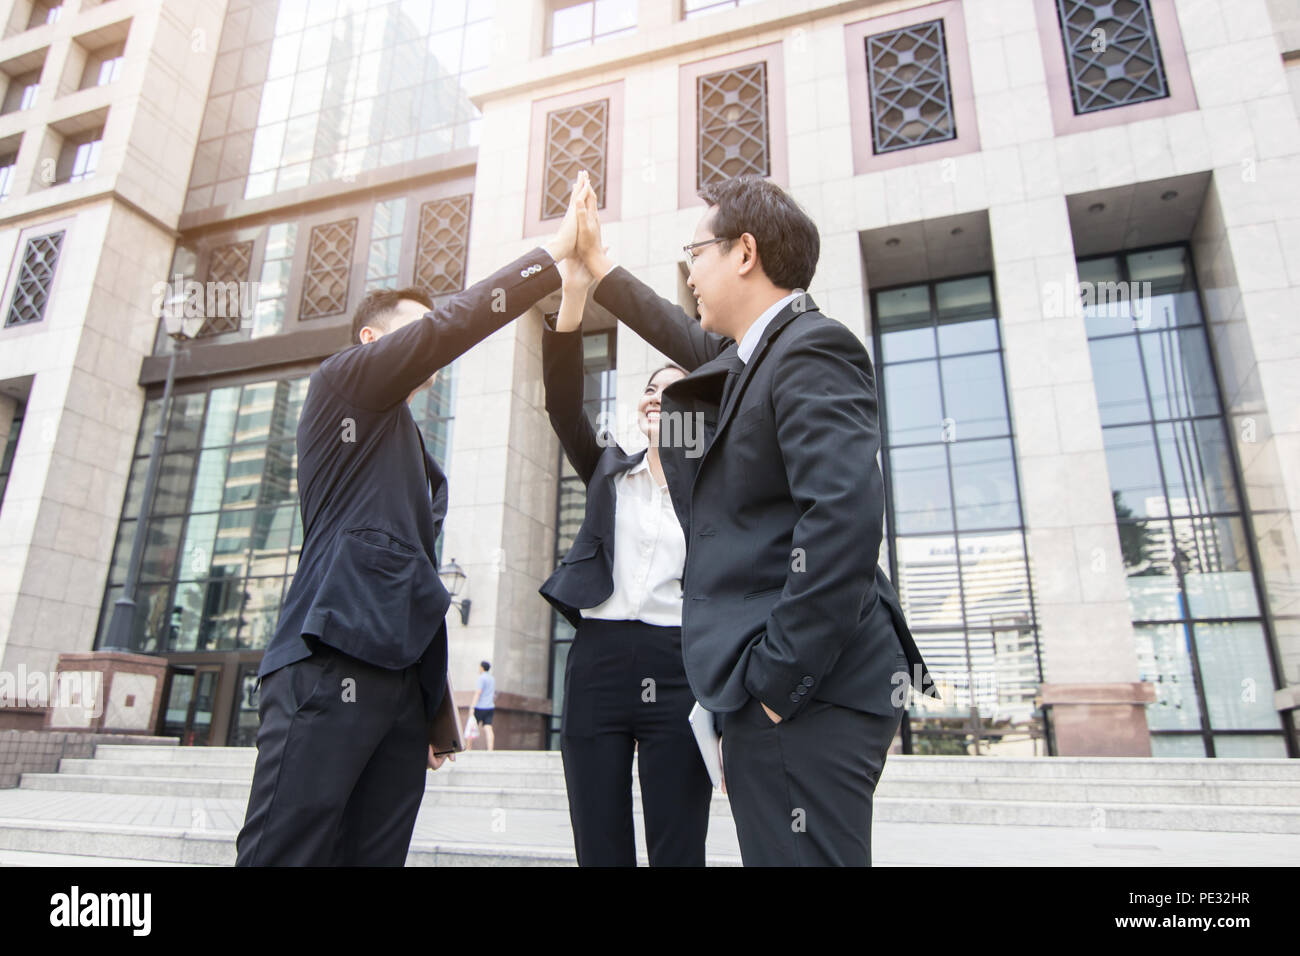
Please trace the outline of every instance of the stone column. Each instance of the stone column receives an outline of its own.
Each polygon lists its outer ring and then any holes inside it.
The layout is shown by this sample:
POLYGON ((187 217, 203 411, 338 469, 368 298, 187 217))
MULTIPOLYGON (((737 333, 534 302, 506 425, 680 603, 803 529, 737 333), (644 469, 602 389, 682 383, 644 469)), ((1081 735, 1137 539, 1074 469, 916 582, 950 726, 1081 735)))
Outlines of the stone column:
POLYGON ((1151 755, 1144 707, 1152 698, 1150 687, 1139 683, 1134 639, 1085 327, 1077 302, 1077 277, 1069 222, 1064 195, 993 205, 989 217, 1004 346, 1008 396, 1014 425, 1021 492, 1044 675, 1042 702, 1047 711, 1057 755, 1151 755))

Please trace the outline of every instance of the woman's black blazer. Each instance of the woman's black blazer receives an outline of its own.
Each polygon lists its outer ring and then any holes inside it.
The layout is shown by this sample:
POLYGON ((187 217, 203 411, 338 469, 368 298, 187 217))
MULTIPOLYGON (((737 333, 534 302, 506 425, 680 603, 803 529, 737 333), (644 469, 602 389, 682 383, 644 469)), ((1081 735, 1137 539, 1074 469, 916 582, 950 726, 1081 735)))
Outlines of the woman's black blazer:
POLYGON ((570 462, 587 486, 585 518, 567 555, 538 591, 577 628, 582 619, 578 609, 595 607, 613 594, 613 567, 616 502, 615 477, 637 465, 645 457, 645 450, 629 455, 605 432, 598 436, 583 410, 583 360, 581 331, 559 332, 553 329, 553 316, 546 316, 543 333, 543 373, 546 412, 570 462))

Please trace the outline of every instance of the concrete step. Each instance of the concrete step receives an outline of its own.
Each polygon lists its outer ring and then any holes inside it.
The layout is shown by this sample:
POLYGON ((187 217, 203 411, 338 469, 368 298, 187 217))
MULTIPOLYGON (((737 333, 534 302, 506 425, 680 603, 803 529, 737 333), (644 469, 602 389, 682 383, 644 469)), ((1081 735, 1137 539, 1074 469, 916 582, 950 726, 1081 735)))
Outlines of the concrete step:
MULTIPOLYGON (((450 787, 427 784, 423 801, 424 806, 448 806, 563 811, 567 813, 569 808, 567 793, 564 789, 520 789, 505 787, 450 787)), ((728 797, 715 789, 710 808, 710 815, 730 817, 731 813, 728 797)), ((633 806, 635 812, 640 813, 642 809, 642 801, 639 789, 633 789, 633 806)))
POLYGON ((993 777, 1034 778, 1048 780, 1068 779, 1187 780, 1191 781, 1232 780, 1285 781, 1300 783, 1300 760, 1232 758, 1104 758, 1082 757, 941 757, 906 755, 890 755, 883 770, 885 776, 952 777, 993 777))
POLYGON ((171 764, 157 761, 134 763, 123 761, 103 761, 96 758, 65 758, 59 761, 59 773, 81 776, 133 776, 147 778, 192 779, 239 779, 251 781, 253 774, 253 764, 214 763, 210 764, 194 763, 171 764))
MULTIPOLYGON (((1135 783, 1115 780, 1046 782, 1032 779, 998 778, 987 780, 932 780, 887 778, 881 782, 876 801, 912 799, 938 801, 999 801, 1011 804, 1026 803, 1085 804, 1090 807, 1128 804, 1164 807, 1174 818, 1184 806, 1290 809, 1300 815, 1300 786, 1233 781, 1192 782, 1170 781, 1135 783)), ((507 771, 461 771, 428 775, 425 800, 431 805, 503 807, 568 810, 563 775, 539 774, 517 775, 507 771)), ((25 774, 20 789, 66 792, 198 797, 247 801, 251 778, 247 774, 231 778, 64 772, 53 774, 25 774)), ((716 791, 712 813, 730 813, 726 797, 716 791)), ((633 779, 634 806, 641 807, 640 788, 633 779)))
MULTIPOLYGON (((236 856, 236 831, 190 831, 174 828, 64 822, 43 825, 23 820, 0 819, 0 866, 159 866, 182 865, 233 866, 236 856)), ((576 866, 576 859, 571 846, 555 847, 448 841, 413 841, 408 852, 406 866, 576 866)), ((739 855, 713 853, 708 858, 709 866, 740 866, 739 855)), ((648 863, 641 853, 640 865, 648 863)))
MULTIPOLYGON (((1300 760, 1227 758, 950 757, 891 755, 885 766, 886 777, 903 776, 981 778, 1000 776, 1017 778, 1066 779, 1190 780, 1198 782, 1216 780, 1300 781, 1300 760)), ((164 763, 176 766, 252 766, 255 759, 255 748, 155 747, 140 745, 99 745, 94 760, 134 763, 164 763)), ((562 773, 562 760, 558 751, 474 751, 458 755, 450 770, 505 770, 523 772, 562 773)))
POLYGON ((182 863, 170 861, 127 859, 60 853, 0 850, 0 867, 34 867, 38 868, 59 867, 73 867, 77 868, 94 867, 193 867, 199 864, 182 863))
MULTIPOLYGON (((1143 788, 1178 783, 1207 787, 1223 784, 1252 784, 1262 788, 1274 788, 1291 793, 1300 792, 1300 761, 1202 760, 1197 762, 1153 760, 1137 762, 1098 760, 1082 763, 1053 757, 1015 763, 993 758, 912 758, 896 756, 886 761, 882 783, 964 783, 974 786, 991 785, 999 780, 1015 781, 1005 789, 1014 796, 1013 787, 1025 783, 1079 787, 1120 786, 1143 788)), ((61 774, 166 777, 193 779, 251 779, 254 761, 221 754, 210 756, 195 754, 170 759, 154 756, 142 761, 129 761, 116 755, 110 758, 66 758, 59 764, 61 774)), ((499 760, 494 753, 466 756, 438 771, 438 779, 448 786, 477 786, 506 785, 548 789, 564 787, 563 769, 558 759, 517 761, 511 754, 499 760)), ((1287 797, 1266 802, 1289 804, 1300 797, 1287 797)), ((1243 796, 1244 802, 1262 802, 1243 796)), ((1134 803, 1145 799, 1134 795, 1134 803)))
POLYGON ((236 832, 190 831, 168 827, 155 827, 61 820, 57 821, 0 818, 0 851, 78 855, 105 858, 206 865, 229 865, 234 863, 236 832))
POLYGON ((1009 802, 1057 801, 1071 803, 1124 803, 1178 806, 1192 804, 1227 806, 1264 806, 1293 807, 1300 813, 1300 783, 1226 780, 1202 781, 1167 780, 1077 779, 1064 778, 1057 780, 1003 777, 964 779, 929 778, 883 775, 877 793, 894 798, 914 797, 919 798, 1001 800, 1009 802))
POLYGON ((888 797, 880 796, 873 801, 873 822, 895 823, 974 824, 1008 826, 1090 828, 1096 830, 1165 830, 1287 834, 1300 834, 1300 811, 1293 807, 1230 807, 1206 805, 1187 805, 1171 808, 1140 804, 1106 803, 1092 804, 1026 801, 1013 803, 985 800, 943 800, 888 797))
POLYGON ((256 749, 251 747, 156 747, 139 745, 129 746, 100 744, 95 747, 94 756, 95 760, 137 763, 162 763, 179 765, 216 764, 252 765, 256 757, 256 749))
POLYGON ((231 779, 202 777, 148 776, 133 774, 112 776, 102 773, 85 774, 60 772, 52 774, 25 773, 20 782, 20 789, 64 792, 130 794, 157 796, 182 796, 220 798, 247 801, 251 783, 251 774, 231 779))

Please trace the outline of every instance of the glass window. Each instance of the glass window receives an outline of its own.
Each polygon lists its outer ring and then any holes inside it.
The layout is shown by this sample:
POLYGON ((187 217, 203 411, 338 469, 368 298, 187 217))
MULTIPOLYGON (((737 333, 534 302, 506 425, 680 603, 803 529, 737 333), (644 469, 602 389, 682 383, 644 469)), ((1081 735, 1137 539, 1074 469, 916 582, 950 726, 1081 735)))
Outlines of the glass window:
POLYGON ((283 331, 290 285, 297 229, 297 223, 278 223, 268 229, 266 248, 260 282, 252 338, 277 334, 283 331))
POLYGON ((876 292, 872 297, 881 390, 886 477, 890 524, 881 557, 889 563, 908 622, 945 698, 942 703, 917 699, 910 721, 914 753, 965 753, 968 745, 951 737, 967 735, 971 706, 977 707, 984 726, 998 725, 1003 731, 989 738, 985 749, 1023 745, 1010 741, 1041 738, 1041 718, 1035 700, 1041 676, 995 302, 991 275, 983 275, 876 292))
POLYGON ((1197 653, 1211 726, 1217 729, 1281 729, 1281 723, 1273 698, 1273 679, 1262 625, 1255 622, 1233 622, 1229 623, 1199 623, 1195 628, 1197 653))
POLYGON ((1184 758, 1189 757, 1206 757, 1206 750, 1203 738, 1200 734, 1153 733, 1151 739, 1152 757, 1184 758))
MULTIPOLYGON (((909 625, 915 633, 927 628, 962 628, 963 612, 956 540, 953 536, 904 537, 896 535, 890 541, 897 560, 897 588, 909 625)), ((922 647, 922 654, 926 654, 924 639, 917 635, 922 647)))
POLYGON ((376 203, 372 220, 367 265, 366 289, 398 288, 402 241, 405 225, 406 199, 400 198, 376 203))
POLYGON ((882 355, 883 361, 894 362, 933 357, 936 353, 934 324, 931 319, 928 286, 920 285, 907 288, 879 292, 875 299, 875 312, 883 347, 882 355))
MULTIPOLYGON (((354 175, 367 169, 418 159, 470 144, 480 114, 467 92, 486 71, 494 50, 491 0, 450 0, 373 4, 352 0, 337 3, 314 1, 307 4, 281 2, 275 9, 274 35, 268 42, 219 53, 202 127, 200 148, 225 141, 241 142, 215 179, 196 163, 185 208, 189 211, 238 198, 252 198, 354 175), (230 98, 249 104, 246 117, 230 117, 230 98), (437 123, 429 122, 429 103, 436 103, 437 123), (252 149, 245 141, 251 127, 252 149)), ((238 37, 248 9, 232 8, 226 13, 226 33, 238 37)), ((635 8, 635 0, 598 0, 604 6, 635 8)))
POLYGON ((109 46, 89 52, 78 89, 86 89, 106 85, 115 81, 119 78, 123 64, 124 42, 120 41, 109 46))
POLYGON ((1244 522, 1240 517, 1191 518, 1171 521, 1175 559, 1182 566, 1189 614, 1197 618, 1235 617, 1256 617, 1259 613, 1244 522))
POLYGON ((189 502, 195 462, 195 454, 187 452, 164 454, 158 473, 152 513, 156 515, 163 514, 183 514, 189 502))
POLYGON ((110 567, 109 580, 110 584, 119 584, 125 581, 132 547, 138 522, 134 520, 124 520, 120 524, 110 567))
POLYGON ((172 395, 172 411, 166 438, 166 447, 169 452, 197 449, 202 427, 207 396, 204 392, 194 394, 172 395))
POLYGON ((62 0, 33 0, 30 17, 26 29, 32 29, 57 22, 62 12, 62 0))
POLYGON ((1182 730, 1199 729, 1201 725, 1189 651, 1188 626, 1180 624, 1143 624, 1135 627, 1139 680, 1156 684, 1156 701, 1146 707, 1150 730, 1182 730))
POLYGON ((965 531, 1015 527, 1020 525, 1019 502, 1011 443, 1008 438, 982 441, 960 441, 948 445, 958 529, 965 531))
POLYGON ((938 283, 935 287, 940 352, 945 355, 994 350, 1000 348, 990 278, 986 275, 938 283))
POLYGON ((1220 408, 1204 328, 1159 331, 1140 335, 1147 384, 1155 416, 1158 419, 1219 414, 1220 408))
POLYGON ((1008 435, 1010 431, 1000 353, 994 352, 940 360, 943 388, 943 396, 949 440, 963 441, 974 438, 1008 435))
POLYGON ((946 454, 942 444, 894 449, 889 454, 888 461, 893 509, 893 520, 896 532, 900 534, 930 533, 953 530, 950 477, 946 454))
POLYGON ((741 6, 758 1, 756 0, 681 0, 682 19, 690 19, 741 6))
POLYGON ((55 184, 80 181, 93 175, 97 168, 104 128, 100 127, 94 130, 69 136, 65 139, 56 164, 55 184))
POLYGON ((1205 328, 1200 313, 1188 246, 1178 245, 1080 261, 1079 280, 1121 289, 1130 321, 1089 316, 1087 326, 1120 543, 1127 576, 1130 611, 1135 627, 1142 678, 1157 683, 1157 702, 1147 707, 1155 755, 1192 755, 1271 752, 1284 743, 1273 699, 1273 677, 1249 539, 1205 328), (1273 730, 1274 737, 1211 736, 1209 730, 1273 730), (1177 730, 1198 730, 1194 735, 1167 735, 1177 730), (1191 677, 1198 673, 1202 697, 1191 677))
POLYGON ((161 519, 152 519, 149 523, 148 536, 145 543, 141 572, 141 580, 170 580, 175 569, 180 547, 180 535, 183 522, 181 517, 161 519))
POLYGON ((1168 510, 1161 481, 1160 464, 1152 426, 1144 424, 1135 426, 1107 428, 1103 432, 1107 461, 1116 516, 1120 519, 1167 516, 1168 510))
POLYGON ((1215 756, 1222 757, 1266 759, 1284 759, 1288 757, 1285 740, 1279 735, 1240 735, 1214 734, 1215 756))
POLYGON ((38 69, 10 77, 3 103, 0 107, 0 115, 21 111, 31 108, 35 101, 39 86, 40 70, 38 69))
POLYGON ((548 51, 552 53, 589 45, 593 43, 634 32, 636 28, 637 0, 550 0, 549 38, 548 51))
POLYGON ((18 401, 14 409, 3 444, 0 448, 0 505, 2 505, 9 478, 13 465, 13 461, 25 411, 25 403, 18 401))
POLYGON ((1155 426, 1160 456, 1160 469, 1155 472, 1157 479, 1162 473, 1169 492, 1168 508, 1172 515, 1195 515, 1240 511, 1222 419, 1214 418, 1163 423, 1155 426))
POLYGON ((888 423, 888 440, 890 445, 905 445, 934 442, 942 439, 943 417, 943 405, 939 385, 939 370, 936 362, 915 362, 887 367, 884 376, 884 389, 888 423))
POLYGON ((1122 336, 1115 338, 1093 339, 1089 342, 1093 373, 1098 399, 1098 409, 1102 426, 1152 420, 1147 390, 1143 380, 1143 368, 1139 353, 1137 337, 1122 336))
POLYGON ((13 175, 17 157, 17 152, 11 152, 0 156, 0 202, 9 197, 12 189, 13 175))
POLYGON ((216 535, 220 516, 214 513, 196 515, 190 518, 187 527, 185 540, 181 552, 178 576, 179 580, 195 580, 208 577, 212 571, 216 535))

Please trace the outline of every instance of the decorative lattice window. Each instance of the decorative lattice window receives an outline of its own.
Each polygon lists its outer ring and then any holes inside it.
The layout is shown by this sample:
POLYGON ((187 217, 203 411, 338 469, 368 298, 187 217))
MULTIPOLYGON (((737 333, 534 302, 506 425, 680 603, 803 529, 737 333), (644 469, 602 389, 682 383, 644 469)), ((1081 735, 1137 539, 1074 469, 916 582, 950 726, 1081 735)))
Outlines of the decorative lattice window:
POLYGON ((207 298, 209 305, 213 306, 198 332, 199 336, 213 335, 240 330, 242 326, 241 303, 241 284, 249 280, 253 249, 253 241, 228 244, 214 249, 211 255, 208 272, 208 288, 213 291, 207 298))
POLYGON ((767 176, 771 173, 768 121, 767 69, 765 61, 697 77, 697 97, 698 139, 697 188, 748 174, 767 176))
POLYGON ((305 274, 304 289, 299 318, 303 320, 339 314, 346 311, 357 220, 353 219, 312 227, 310 236, 305 274))
POLYGON ((867 37, 865 42, 871 103, 873 151, 878 154, 954 139, 956 135, 950 79, 942 20, 935 20, 867 37))
POLYGON ((609 111, 609 99, 604 99, 575 107, 553 111, 547 114, 546 157, 541 216, 543 220, 562 217, 567 209, 572 185, 580 170, 587 170, 598 199, 598 208, 604 208, 609 111))
POLYGON ((414 276, 414 284, 432 296, 458 291, 464 288, 470 216, 470 195, 464 195, 425 203, 421 206, 414 276))
POLYGON ((1074 113, 1081 114, 1168 97, 1169 93, 1148 0, 1056 0, 1071 87, 1074 113))
POLYGON ((5 323, 6 327, 22 325, 41 321, 49 298, 64 232, 31 238, 28 241, 5 323))

